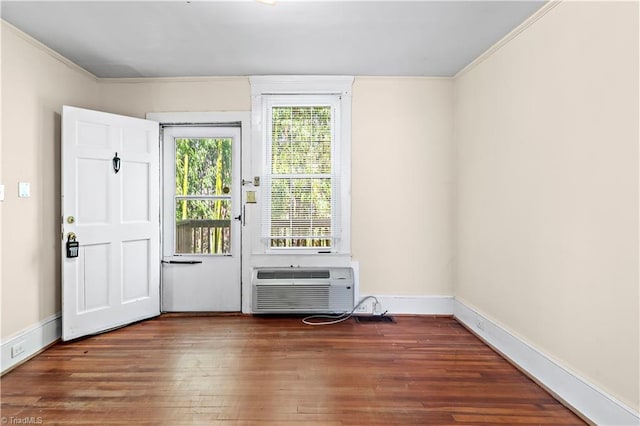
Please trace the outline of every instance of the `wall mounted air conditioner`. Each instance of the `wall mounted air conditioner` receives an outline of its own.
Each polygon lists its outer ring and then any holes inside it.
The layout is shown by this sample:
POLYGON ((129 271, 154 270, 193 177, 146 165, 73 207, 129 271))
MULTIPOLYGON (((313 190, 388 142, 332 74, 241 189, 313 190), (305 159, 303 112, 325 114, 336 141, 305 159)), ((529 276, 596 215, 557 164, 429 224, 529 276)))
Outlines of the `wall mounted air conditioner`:
POLYGON ((281 268, 267 267, 263 268, 254 268, 252 276, 252 313, 335 313, 350 312, 354 306, 354 276, 352 268, 345 267, 281 268))

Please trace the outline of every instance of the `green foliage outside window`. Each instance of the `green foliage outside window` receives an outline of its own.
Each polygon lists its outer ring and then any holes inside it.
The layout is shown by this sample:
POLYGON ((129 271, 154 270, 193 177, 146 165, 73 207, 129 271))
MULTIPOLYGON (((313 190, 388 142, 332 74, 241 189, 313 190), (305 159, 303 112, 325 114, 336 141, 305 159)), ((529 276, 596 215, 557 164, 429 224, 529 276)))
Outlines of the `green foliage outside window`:
POLYGON ((331 247, 332 187, 332 114, 330 106, 285 106, 272 108, 271 135, 271 247, 331 247))
POLYGON ((175 190, 176 196, 176 253, 200 253, 221 254, 229 252, 230 232, 229 225, 231 204, 229 200, 191 199, 179 198, 183 196, 195 196, 230 195, 232 179, 232 139, 194 138, 177 138, 175 142, 176 148, 175 190))

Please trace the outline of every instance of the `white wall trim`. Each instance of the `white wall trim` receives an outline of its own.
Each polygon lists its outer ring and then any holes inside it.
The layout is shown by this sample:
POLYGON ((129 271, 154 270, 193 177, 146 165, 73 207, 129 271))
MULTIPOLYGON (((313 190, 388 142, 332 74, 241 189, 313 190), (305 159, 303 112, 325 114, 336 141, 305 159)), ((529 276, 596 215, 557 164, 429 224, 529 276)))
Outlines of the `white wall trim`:
POLYGON ((3 375, 6 372, 37 354, 44 349, 61 338, 62 323, 61 318, 61 313, 57 313, 22 331, 10 336, 2 341, 1 346, 1 371, 3 375), (12 347, 19 344, 24 348, 23 352, 12 359, 12 347))
POLYGON ((454 317, 504 357, 511 361, 555 396, 586 418, 596 424, 603 425, 640 425, 640 414, 573 372, 561 365, 521 339, 468 306, 458 299, 454 299, 452 304, 454 317))
POLYGON ((98 83, 113 84, 132 84, 147 83, 160 84, 165 83, 169 84, 176 83, 207 83, 212 82, 216 83, 223 82, 247 82, 250 80, 245 76, 178 76, 174 77, 104 77, 98 78, 98 83))
POLYGON ((321 75, 317 76, 309 75, 300 76, 290 75, 273 75, 271 76, 250 76, 249 79, 251 86, 251 95, 256 96, 272 94, 342 94, 350 97, 354 80, 354 76, 329 76, 321 75))
MULTIPOLYGON (((146 114, 146 119, 158 122, 163 125, 178 124, 200 124, 223 123, 240 123, 245 126, 242 130, 246 133, 250 133, 248 128, 250 117, 250 111, 221 111, 219 112, 151 112, 146 114)), ((247 134, 242 136, 248 137, 247 134)))
MULTIPOLYGON (((265 176, 266 161, 264 154, 267 130, 267 109, 272 95, 326 95, 339 96, 339 112, 336 117, 340 130, 339 144, 336 155, 340 165, 340 196, 338 220, 341 231, 340 237, 332 249, 332 254, 351 255, 351 146, 352 96, 353 76, 315 76, 309 75, 301 76, 289 75, 275 76, 249 76, 251 87, 251 123, 253 147, 252 151, 254 172, 256 176, 265 176)), ((318 254, 299 250, 271 252, 261 237, 262 213, 261 208, 254 211, 256 217, 250 225, 253 232, 251 244, 253 254, 259 256, 263 255, 279 261, 281 266, 287 266, 293 264, 308 264, 308 257, 314 257, 318 254)), ((261 197, 261 192, 268 189, 260 188, 257 195, 261 197)), ((252 263, 254 267, 259 265, 252 263)))
POLYGON ((550 0, 537 11, 509 33, 490 47, 483 53, 462 69, 456 73, 453 77, 454 80, 468 72, 490 57, 504 46, 514 39, 528 28, 535 23, 564 0, 550 0))
MULTIPOLYGON (((376 297, 381 304, 382 312, 388 311, 388 314, 432 315, 453 315, 453 296, 412 296, 390 295, 371 295, 376 297)), ((360 299, 369 296, 371 294, 360 294, 360 299)))
POLYGON ((354 82, 356 83, 360 81, 401 81, 405 82, 410 80, 422 82, 423 81, 452 81, 454 78, 454 76, 426 76, 404 75, 400 76, 386 75, 382 75, 378 76, 374 75, 356 75, 354 82))

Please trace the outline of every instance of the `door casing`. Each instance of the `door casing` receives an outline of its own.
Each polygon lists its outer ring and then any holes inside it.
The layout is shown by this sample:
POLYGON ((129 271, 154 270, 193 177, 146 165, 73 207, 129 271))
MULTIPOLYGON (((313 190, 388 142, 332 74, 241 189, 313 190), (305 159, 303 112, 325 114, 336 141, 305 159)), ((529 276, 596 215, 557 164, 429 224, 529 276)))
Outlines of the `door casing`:
MULTIPOLYGON (((157 122, 162 126, 190 125, 195 126, 223 126, 227 125, 240 126, 241 140, 241 180, 251 180, 253 175, 251 141, 251 111, 227 111, 225 112, 173 112, 147 113, 146 118, 157 122)), ((250 220, 255 204, 245 204, 247 190, 254 190, 254 188, 242 186, 240 195, 243 218, 243 227, 241 235, 241 312, 246 313, 251 313, 251 271, 250 267, 251 261, 250 236, 256 224, 250 220)), ((164 163, 161 158, 161 165, 164 163)))

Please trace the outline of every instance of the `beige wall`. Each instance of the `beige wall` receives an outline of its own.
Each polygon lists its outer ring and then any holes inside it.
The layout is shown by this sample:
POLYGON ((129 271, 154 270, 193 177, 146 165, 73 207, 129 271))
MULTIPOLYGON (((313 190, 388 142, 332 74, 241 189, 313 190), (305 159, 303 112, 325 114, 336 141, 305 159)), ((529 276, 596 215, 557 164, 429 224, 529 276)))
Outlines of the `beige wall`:
POLYGON ((452 198, 453 123, 452 98, 452 79, 357 77, 353 87, 352 137, 352 257, 360 262, 361 292, 365 294, 388 295, 452 295, 452 225, 453 221, 452 198))
POLYGON ((551 357, 638 411, 639 384, 638 167, 638 2, 565 2, 557 6, 506 45, 456 80, 456 123, 458 158, 456 296, 551 357))
POLYGON ((23 330, 60 311, 60 155, 60 117, 62 104, 71 104, 83 107, 96 107, 97 87, 94 79, 85 73, 71 68, 33 44, 19 32, 2 22, 2 111, 1 182, 5 184, 5 199, 2 203, 2 271, 2 300, 1 313, 3 338, 23 330), (20 181, 31 183, 31 198, 18 198, 18 185, 20 181))
MULTIPOLYGON (((403 78, 367 78, 357 77, 353 87, 352 170, 352 255, 361 264, 361 292, 369 294, 412 295, 452 295, 452 233, 451 187, 452 137, 452 81, 447 79, 403 78), (419 187, 420 196, 414 196, 419 187)), ((106 111, 141 117, 147 112, 186 111, 250 111, 250 86, 247 77, 225 78, 112 81, 100 82, 102 108, 106 111)))
POLYGON ((100 91, 101 106, 103 111, 142 118, 149 112, 182 112, 223 111, 249 111, 251 107, 250 88, 249 79, 245 77, 220 77, 222 78, 148 79, 135 79, 123 82, 116 80, 101 80, 99 85, 100 91))

